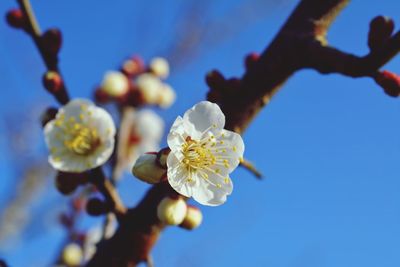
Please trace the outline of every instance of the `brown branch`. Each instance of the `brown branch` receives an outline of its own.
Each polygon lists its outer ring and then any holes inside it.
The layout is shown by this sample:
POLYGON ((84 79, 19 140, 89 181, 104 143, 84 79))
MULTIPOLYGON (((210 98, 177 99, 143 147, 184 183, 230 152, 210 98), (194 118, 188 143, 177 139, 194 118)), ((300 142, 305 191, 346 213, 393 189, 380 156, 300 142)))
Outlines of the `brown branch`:
MULTIPOLYGON (((373 49, 368 55, 361 57, 346 53, 334 48, 327 46, 326 33, 333 20, 350 0, 329 0, 325 1, 315 0, 302 0, 271 44, 267 48, 245 73, 241 79, 236 79, 235 87, 229 84, 230 80, 225 80, 225 88, 221 82, 216 86, 209 82, 210 88, 208 99, 218 103, 227 117, 227 127, 237 132, 243 132, 252 120, 265 105, 269 102, 273 95, 277 92, 287 79, 297 71, 306 68, 311 68, 323 73, 338 73, 352 77, 361 77, 366 76, 376 78, 379 68, 381 67, 400 51, 400 32, 393 35, 379 47, 373 49)), ((387 93, 393 96, 397 96, 399 92, 391 79, 389 83, 387 93)))
POLYGON ((119 220, 126 214, 127 210, 114 186, 105 176, 103 171, 101 167, 93 169, 90 173, 90 182, 95 185, 102 194, 110 207, 112 212, 114 212, 118 220, 119 220))
MULTIPOLYGON (((54 72, 58 74, 61 79, 62 76, 58 67, 58 52, 51 51, 45 41, 39 25, 36 19, 32 8, 29 0, 17 0, 18 3, 24 15, 27 19, 27 24, 25 30, 30 35, 34 42, 45 64, 48 71, 54 72)), ((69 97, 63 79, 60 88, 53 92, 51 92, 60 104, 65 104, 69 102, 69 97)))
POLYGON ((87 265, 87 267, 120 267, 125 266, 133 267, 142 262, 148 262, 151 250, 158 239, 161 232, 165 227, 157 218, 157 207, 160 202, 166 195, 177 194, 169 185, 167 181, 153 186, 146 195, 136 207, 128 210, 127 214, 122 219, 115 235, 111 238, 103 241, 99 244, 95 255, 87 265))

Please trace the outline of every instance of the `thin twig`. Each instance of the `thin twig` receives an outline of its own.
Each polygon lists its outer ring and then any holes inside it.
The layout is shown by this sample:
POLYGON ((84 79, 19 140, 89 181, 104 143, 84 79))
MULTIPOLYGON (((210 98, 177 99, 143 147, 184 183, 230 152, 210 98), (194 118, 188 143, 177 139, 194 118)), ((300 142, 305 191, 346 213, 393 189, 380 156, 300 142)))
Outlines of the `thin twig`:
POLYGON ((97 188, 103 195, 115 214, 118 220, 126 214, 127 210, 122 201, 118 193, 113 185, 105 176, 103 171, 101 167, 93 169, 90 173, 90 180, 97 188))
POLYGON ((242 159, 240 162, 240 166, 244 168, 250 172, 254 175, 257 177, 255 178, 261 179, 263 178, 263 174, 258 170, 257 169, 252 162, 251 162, 246 159, 242 159))

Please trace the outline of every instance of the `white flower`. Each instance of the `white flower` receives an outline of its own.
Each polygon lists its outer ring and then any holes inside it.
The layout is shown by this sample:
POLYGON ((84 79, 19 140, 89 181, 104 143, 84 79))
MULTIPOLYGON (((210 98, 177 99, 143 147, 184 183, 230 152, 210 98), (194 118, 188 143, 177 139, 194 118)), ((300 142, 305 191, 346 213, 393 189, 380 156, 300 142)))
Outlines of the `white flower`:
POLYGON ((157 215, 161 222, 162 222, 168 225, 178 225, 182 223, 186 215, 187 211, 187 205, 185 201, 180 197, 176 199, 171 198, 169 197, 165 197, 159 204, 157 208, 157 215))
POLYGON ((168 108, 175 102, 176 96, 175 92, 171 86, 167 84, 163 84, 162 89, 160 93, 159 106, 163 108, 168 108))
POLYGON ((109 95, 114 97, 118 97, 123 95, 126 94, 129 88, 129 81, 127 77, 122 73, 118 71, 109 71, 104 75, 103 80, 101 86, 102 90, 108 94, 109 95))
POLYGON ((96 106, 90 101, 82 99, 74 99, 63 107, 59 109, 55 119, 47 123, 44 128, 45 140, 50 152, 49 159, 49 163, 57 170, 68 172, 82 172, 99 166, 106 162, 112 154, 114 147, 114 137, 116 130, 111 116, 103 109, 96 106))
POLYGON ((152 74, 149 73, 145 73, 140 75, 136 78, 136 85, 139 91, 140 91, 144 101, 148 104, 158 104, 159 94, 160 96, 160 91, 162 88, 163 84, 158 77, 152 74))
POLYGON ((158 57, 154 58, 153 58, 150 63, 149 66, 152 72, 157 76, 163 79, 167 78, 169 74, 169 65, 168 61, 164 58, 158 57))
POLYGON ((177 192, 187 197, 192 197, 201 204, 212 206, 222 205, 226 200, 227 195, 231 194, 233 187, 229 175, 238 165, 243 155, 244 149, 244 144, 240 135, 234 132, 223 129, 225 122, 225 117, 218 105, 205 101, 197 104, 186 112, 183 117, 178 117, 172 126, 168 138, 168 145, 171 150, 167 160, 168 171, 167 172, 169 183, 177 192))

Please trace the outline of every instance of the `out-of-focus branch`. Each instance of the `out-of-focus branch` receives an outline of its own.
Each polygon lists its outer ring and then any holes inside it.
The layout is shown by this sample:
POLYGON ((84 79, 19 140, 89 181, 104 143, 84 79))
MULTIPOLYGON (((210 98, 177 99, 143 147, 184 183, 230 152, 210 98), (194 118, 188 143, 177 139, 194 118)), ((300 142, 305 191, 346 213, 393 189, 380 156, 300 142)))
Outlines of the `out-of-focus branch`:
POLYGON ((326 33, 337 14, 345 7, 349 0, 329 0, 325 1, 313 0, 302 0, 283 27, 272 42, 258 58, 250 59, 246 65, 247 69, 241 79, 233 79, 227 80, 217 72, 210 73, 206 80, 210 88, 208 99, 218 103, 226 116, 227 120, 226 127, 237 132, 243 132, 252 120, 269 101, 289 77, 299 70, 306 68, 311 68, 323 73, 339 73, 352 77, 361 77, 366 76, 373 77, 377 83, 383 87, 386 93, 392 96, 398 96, 400 92, 400 79, 390 72, 383 73, 378 70, 382 66, 400 51, 400 32, 392 36, 393 23, 382 18, 371 22, 369 41, 371 51, 367 56, 361 57, 355 56, 327 46, 326 33), (387 32, 386 36, 381 37, 380 42, 374 45, 373 41, 382 35, 382 31, 387 32))
MULTIPOLYGON (((60 104, 65 104, 69 101, 69 97, 65 85, 64 81, 58 67, 58 52, 61 45, 61 33, 57 30, 53 29, 46 32, 42 34, 40 27, 36 19, 32 8, 29 0, 17 0, 18 3, 26 19, 25 31, 30 35, 39 51, 42 58, 46 66, 48 71, 58 75, 57 78, 59 77, 57 88, 51 88, 45 84, 46 89, 55 97, 60 104)), ((46 75, 45 73, 44 79, 46 79, 46 75)), ((54 75, 50 78, 53 79, 54 75)), ((55 83, 52 80, 51 83, 55 83)), ((54 87, 51 84, 50 87, 54 87)))
POLYGON ((110 207, 112 212, 114 212, 118 220, 119 220, 126 214, 127 210, 122 201, 118 193, 113 185, 105 176, 102 168, 99 167, 94 169, 90 173, 90 180, 97 188, 102 194, 110 207))

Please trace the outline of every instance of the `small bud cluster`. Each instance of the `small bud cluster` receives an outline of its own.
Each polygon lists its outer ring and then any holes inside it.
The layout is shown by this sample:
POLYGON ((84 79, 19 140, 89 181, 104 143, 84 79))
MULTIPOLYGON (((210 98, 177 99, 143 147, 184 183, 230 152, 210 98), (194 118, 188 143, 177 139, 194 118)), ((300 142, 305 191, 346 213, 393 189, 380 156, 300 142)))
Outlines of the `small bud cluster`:
POLYGON ((197 207, 187 204, 185 200, 180 196, 170 197, 172 196, 167 196, 161 200, 157 208, 157 216, 159 220, 163 223, 167 225, 179 225, 179 227, 189 230, 192 230, 200 226, 202 219, 202 213, 197 207))
POLYGON ((114 100, 121 103, 121 104, 135 106, 136 107, 146 105, 155 105, 163 108, 167 108, 171 106, 175 100, 176 97, 175 92, 171 86, 162 81, 169 76, 169 65, 166 59, 158 57, 151 60, 148 66, 145 66, 142 59, 138 56, 134 56, 123 63, 121 69, 118 71, 110 71, 105 74, 102 84, 99 87, 95 92, 95 97, 98 102, 103 103, 114 100))

